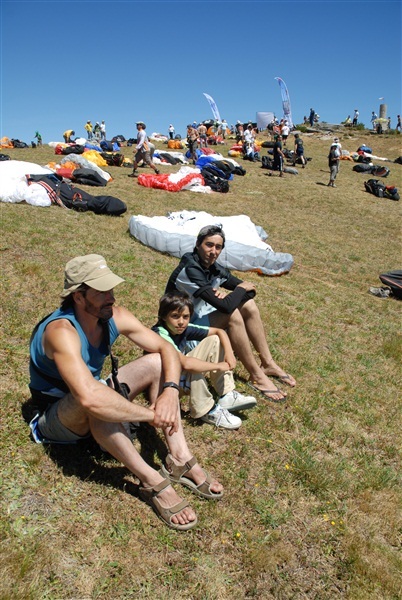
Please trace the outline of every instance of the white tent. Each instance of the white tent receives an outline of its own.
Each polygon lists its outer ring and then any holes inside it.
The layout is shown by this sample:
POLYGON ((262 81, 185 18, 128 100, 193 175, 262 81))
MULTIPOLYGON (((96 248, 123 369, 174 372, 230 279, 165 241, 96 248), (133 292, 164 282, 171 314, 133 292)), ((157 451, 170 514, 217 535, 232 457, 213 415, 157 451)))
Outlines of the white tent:
POLYGON ((266 275, 281 275, 289 272, 293 264, 293 258, 291 254, 274 252, 271 246, 266 243, 267 234, 261 227, 257 226, 245 215, 240 215, 227 217, 213 216, 205 212, 185 211, 170 213, 165 217, 160 216, 148 217, 140 215, 132 216, 129 221, 129 228, 131 235, 144 244, 161 252, 166 252, 172 256, 181 257, 185 253, 193 250, 198 232, 203 226, 221 223, 226 236, 226 243, 218 261, 222 266, 239 271, 254 271, 266 275))
POLYGON ((268 124, 274 119, 274 113, 272 112, 257 112, 256 115, 256 120, 258 129, 266 129, 268 124))

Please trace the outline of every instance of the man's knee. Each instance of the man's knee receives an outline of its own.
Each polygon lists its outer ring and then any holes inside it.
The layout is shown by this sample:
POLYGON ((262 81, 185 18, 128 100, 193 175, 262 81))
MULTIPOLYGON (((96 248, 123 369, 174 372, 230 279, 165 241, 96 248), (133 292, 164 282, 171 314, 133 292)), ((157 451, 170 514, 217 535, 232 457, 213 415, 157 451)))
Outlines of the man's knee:
POLYGON ((247 316, 258 316, 260 315, 258 306, 257 306, 256 302, 252 299, 244 303, 240 310, 242 318, 247 316))
POLYGON ((162 364, 161 357, 159 353, 149 353, 142 356, 122 366, 119 370, 119 377, 128 372, 132 373, 139 372, 143 370, 149 370, 153 372, 161 372, 162 368, 162 364))
POLYGON ((244 325, 244 320, 242 315, 239 309, 235 309, 231 314, 229 318, 227 327, 229 329, 233 327, 240 327, 244 325))
POLYGON ((154 382, 160 379, 162 372, 162 363, 160 353, 149 353, 121 367, 118 372, 118 378, 120 383, 124 383, 130 388, 130 401, 139 393, 149 387, 154 382))

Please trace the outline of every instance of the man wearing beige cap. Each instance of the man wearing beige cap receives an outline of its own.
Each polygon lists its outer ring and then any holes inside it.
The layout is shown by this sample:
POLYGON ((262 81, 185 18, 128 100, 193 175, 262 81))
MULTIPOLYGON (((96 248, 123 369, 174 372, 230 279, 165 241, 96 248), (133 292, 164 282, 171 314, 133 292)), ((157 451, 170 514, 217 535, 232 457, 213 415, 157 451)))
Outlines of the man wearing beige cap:
POLYGON ((73 443, 92 435, 100 446, 125 465, 140 481, 140 495, 169 527, 177 529, 190 529, 196 525, 197 517, 187 503, 181 499, 171 486, 172 481, 185 485, 198 495, 210 499, 219 499, 222 495, 222 486, 200 467, 187 446, 180 419, 179 394, 180 363, 175 348, 155 333, 140 323, 132 313, 120 306, 115 306, 114 287, 125 281, 110 270, 102 256, 91 254, 72 259, 66 264, 61 306, 35 327, 30 344, 30 388, 33 399, 44 405, 44 410, 32 420, 30 426, 35 440, 44 443, 73 443), (169 448, 168 465, 163 476, 144 461, 133 445, 122 423, 147 422, 163 431, 169 448), (111 346, 120 333, 124 335, 147 353, 118 370, 118 378, 128 391, 128 399, 115 391, 111 379, 101 380, 101 372, 111 346), (149 408, 131 401, 145 389, 152 403, 149 408))

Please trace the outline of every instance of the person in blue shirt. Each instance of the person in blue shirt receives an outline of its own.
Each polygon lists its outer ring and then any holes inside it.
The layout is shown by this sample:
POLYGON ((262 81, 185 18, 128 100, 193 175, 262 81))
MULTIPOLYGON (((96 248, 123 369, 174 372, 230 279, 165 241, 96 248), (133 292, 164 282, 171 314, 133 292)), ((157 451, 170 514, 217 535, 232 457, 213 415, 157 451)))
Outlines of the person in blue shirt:
POLYGON ((180 354, 180 360, 183 371, 180 381, 180 389, 181 395, 190 395, 190 417, 228 429, 238 429, 241 425, 241 419, 230 413, 252 408, 257 404, 253 396, 245 396, 236 391, 232 371, 237 364, 228 335, 223 329, 198 325, 189 323, 194 312, 194 305, 189 295, 185 292, 173 291, 163 295, 159 302, 158 321, 153 330, 173 345, 180 354), (205 374, 209 372, 211 384, 219 399, 216 403, 209 389, 205 374))
POLYGON ((223 496, 223 486, 202 469, 188 447, 184 436, 179 407, 179 383, 181 368, 176 349, 144 325, 128 310, 115 304, 114 288, 124 281, 110 270, 102 255, 91 254, 73 258, 66 264, 61 306, 35 326, 30 345, 30 388, 33 400, 41 404, 44 410, 34 417, 30 425, 35 441, 45 443, 74 443, 91 435, 101 447, 129 469, 140 481, 139 495, 170 528, 184 530, 196 526, 197 517, 193 509, 172 489, 171 482, 184 485, 203 498, 217 500, 223 496), (145 462, 133 444, 123 424, 133 422, 146 422, 161 430, 165 437, 169 452, 164 475, 145 462), (118 369, 119 381, 126 386, 127 398, 116 391, 115 380, 109 377, 103 382, 101 373, 111 346, 120 333, 144 351, 144 355, 118 369), (136 402, 136 397, 145 390, 149 391, 150 407, 136 402))

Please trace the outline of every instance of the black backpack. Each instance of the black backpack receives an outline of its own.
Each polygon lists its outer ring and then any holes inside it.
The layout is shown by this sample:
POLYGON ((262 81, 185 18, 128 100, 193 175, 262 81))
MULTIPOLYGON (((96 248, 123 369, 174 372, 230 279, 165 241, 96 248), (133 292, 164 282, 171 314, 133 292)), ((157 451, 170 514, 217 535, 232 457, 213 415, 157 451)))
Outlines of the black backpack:
POLYGON ((382 283, 391 288, 393 295, 397 298, 402 299, 402 270, 396 270, 390 272, 378 275, 382 283))
POLYGON ((124 161, 124 157, 125 156, 120 153, 116 152, 102 152, 100 153, 102 157, 106 162, 108 166, 121 166, 124 161))
POLYGON ((372 173, 372 167, 370 164, 364 163, 360 163, 355 165, 354 165, 352 170, 359 173, 364 173, 362 172, 368 173, 372 173))
POLYGON ((107 181, 96 171, 92 169, 86 168, 78 168, 73 171, 72 175, 72 179, 73 183, 91 186, 96 186, 103 187, 107 185, 107 181))
POLYGON ((14 148, 27 148, 29 147, 28 144, 17 139, 12 139, 11 142, 12 143, 14 148))
POLYGON ((62 153, 63 155, 76 154, 83 154, 85 149, 85 147, 81 145, 77 144, 73 144, 62 148, 62 153))
POLYGON ((364 182, 365 190, 370 193, 376 196, 377 197, 383 198, 385 194, 384 194, 386 187, 386 186, 377 180, 373 179, 370 179, 366 182, 364 182))
POLYGON ((385 166, 381 166, 373 165, 371 172, 371 174, 375 176, 376 177, 386 177, 390 174, 390 170, 389 168, 385 166))
POLYGON ((262 156, 262 161, 261 168, 264 168, 272 170, 274 167, 274 163, 272 159, 270 157, 266 156, 262 156))
POLYGON ((205 168, 200 171, 205 181, 205 185, 210 187, 214 191, 223 193, 227 193, 229 190, 229 184, 227 180, 214 174, 210 171, 205 168))

